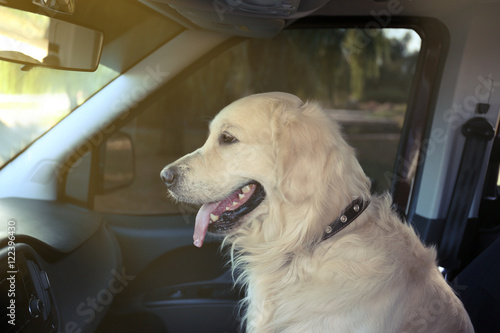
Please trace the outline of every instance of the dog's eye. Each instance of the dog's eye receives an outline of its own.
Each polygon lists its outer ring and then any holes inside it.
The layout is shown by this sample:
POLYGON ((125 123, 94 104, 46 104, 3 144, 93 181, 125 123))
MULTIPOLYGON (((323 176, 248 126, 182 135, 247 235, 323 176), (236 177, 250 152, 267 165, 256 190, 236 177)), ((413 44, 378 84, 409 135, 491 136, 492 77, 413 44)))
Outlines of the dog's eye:
POLYGON ((226 132, 225 132, 223 133, 222 133, 219 139, 220 144, 230 144, 238 142, 238 140, 233 136, 226 132))

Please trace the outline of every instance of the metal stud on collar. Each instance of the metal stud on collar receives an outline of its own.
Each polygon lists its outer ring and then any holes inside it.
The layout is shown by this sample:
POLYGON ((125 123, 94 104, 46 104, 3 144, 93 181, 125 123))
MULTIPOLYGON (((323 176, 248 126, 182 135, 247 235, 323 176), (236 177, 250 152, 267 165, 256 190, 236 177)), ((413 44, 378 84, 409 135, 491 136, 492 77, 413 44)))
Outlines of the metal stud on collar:
POLYGON ((369 204, 370 200, 365 201, 361 198, 359 198, 350 203, 344 210, 339 217, 327 226, 325 227, 323 235, 322 240, 326 240, 340 231, 346 227, 358 217, 366 208, 369 204))

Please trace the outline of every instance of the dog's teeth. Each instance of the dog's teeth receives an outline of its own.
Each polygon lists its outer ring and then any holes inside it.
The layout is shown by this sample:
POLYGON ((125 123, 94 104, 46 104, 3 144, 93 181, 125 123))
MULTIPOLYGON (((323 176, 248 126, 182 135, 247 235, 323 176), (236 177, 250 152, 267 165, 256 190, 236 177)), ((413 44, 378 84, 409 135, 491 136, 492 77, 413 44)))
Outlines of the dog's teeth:
POLYGON ((240 200, 244 198, 245 198, 245 194, 240 194, 238 195, 240 200))
POLYGON ((229 206, 225 208, 227 212, 229 209, 230 211, 230 207, 229 206))
POLYGON ((250 192, 250 187, 251 186, 247 185, 243 187, 242 190, 242 191, 244 194, 250 192))
POLYGON ((211 221, 216 222, 219 218, 219 216, 217 215, 215 215, 211 213, 210 215, 210 219, 211 221))
POLYGON ((238 203, 234 201, 233 201, 232 205, 233 207, 237 205, 238 205, 238 203))

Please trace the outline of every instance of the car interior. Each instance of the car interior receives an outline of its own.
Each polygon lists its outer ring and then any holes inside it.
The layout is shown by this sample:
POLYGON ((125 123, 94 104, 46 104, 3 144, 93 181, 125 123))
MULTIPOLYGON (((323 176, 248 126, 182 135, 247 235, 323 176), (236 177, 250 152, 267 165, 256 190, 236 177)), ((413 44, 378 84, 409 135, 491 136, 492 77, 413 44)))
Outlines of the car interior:
POLYGON ((193 226, 198 207, 175 203, 168 195, 159 175, 163 167, 204 144, 211 119, 225 106, 239 98, 258 92, 282 91, 320 102, 331 117, 340 123, 366 174, 371 178, 374 195, 389 191, 403 223, 411 223, 425 244, 436 247, 441 272, 466 307, 476 332, 497 332, 500 309, 500 63, 499 23, 500 1, 324 0, 0 0, 0 179, 0 244, 1 332, 245 332, 240 326, 244 288, 234 284, 237 272, 231 272, 228 253, 217 236, 209 236, 201 249, 193 246, 193 226))

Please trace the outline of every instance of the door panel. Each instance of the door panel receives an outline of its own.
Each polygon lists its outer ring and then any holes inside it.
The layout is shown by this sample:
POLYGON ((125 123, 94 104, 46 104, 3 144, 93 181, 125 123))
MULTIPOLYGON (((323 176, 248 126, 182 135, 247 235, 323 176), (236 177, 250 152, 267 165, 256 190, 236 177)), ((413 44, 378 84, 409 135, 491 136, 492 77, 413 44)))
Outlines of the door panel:
POLYGON ((101 326, 101 330, 108 332, 134 332, 137 315, 149 328, 148 332, 190 332, 194 331, 211 332, 236 332, 239 324, 237 317, 238 312, 237 305, 243 294, 234 285, 232 277, 227 265, 228 257, 224 255, 219 240, 212 238, 201 248, 197 248, 192 245, 193 224, 191 215, 186 220, 180 216, 126 216, 108 215, 105 219, 115 233, 121 248, 127 272, 136 276, 124 292, 116 297, 111 313, 101 326))

